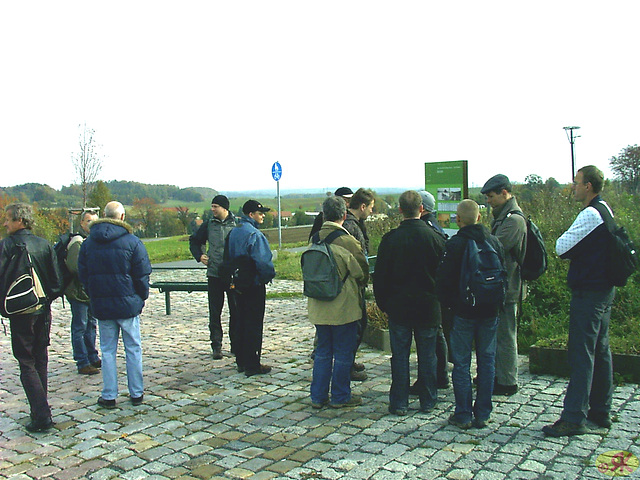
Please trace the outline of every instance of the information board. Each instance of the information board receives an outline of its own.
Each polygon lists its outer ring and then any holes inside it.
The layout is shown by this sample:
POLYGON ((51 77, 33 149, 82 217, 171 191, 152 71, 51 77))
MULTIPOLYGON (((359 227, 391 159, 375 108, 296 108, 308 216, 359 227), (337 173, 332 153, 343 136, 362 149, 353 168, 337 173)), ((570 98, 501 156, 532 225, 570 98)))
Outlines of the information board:
POLYGON ((449 235, 454 234, 458 228, 456 221, 456 212, 459 202, 463 199, 468 198, 468 160, 458 160, 456 161, 433 162, 425 163, 425 190, 429 192, 434 196, 436 203, 437 218, 440 225, 446 230, 450 230, 449 235))

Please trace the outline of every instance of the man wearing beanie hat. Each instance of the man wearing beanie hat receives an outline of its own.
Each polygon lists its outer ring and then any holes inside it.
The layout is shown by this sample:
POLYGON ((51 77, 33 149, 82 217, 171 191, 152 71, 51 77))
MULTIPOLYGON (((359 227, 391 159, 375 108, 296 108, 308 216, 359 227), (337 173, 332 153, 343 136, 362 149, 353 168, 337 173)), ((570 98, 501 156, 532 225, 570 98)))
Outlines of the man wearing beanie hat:
POLYGON ((223 335, 221 321, 221 315, 224 302, 224 294, 227 293, 227 297, 229 309, 229 336, 232 353, 235 347, 235 306, 229 300, 229 294, 225 284, 220 278, 219 269, 223 259, 225 240, 229 233, 237 224, 235 216, 229 211, 229 199, 223 195, 217 195, 212 199, 211 206, 212 216, 210 220, 202 223, 196 232, 189 237, 189 243, 190 251, 196 261, 200 262, 207 266, 210 341, 212 350, 213 359, 222 359, 222 341, 223 335), (205 245, 208 241, 208 250, 205 250, 205 245))
POLYGON ((517 324, 517 308, 519 299, 524 290, 520 273, 520 266, 523 262, 526 249, 526 240, 527 228, 525 219, 515 197, 511 194, 512 186, 508 176, 501 174, 497 174, 489 179, 481 190, 492 210, 493 217, 491 233, 498 237, 504 248, 507 273, 507 288, 505 304, 500 312, 497 330, 497 345, 495 361, 495 375, 496 373, 493 395, 512 395, 518 391, 517 381, 518 377, 517 324))
POLYGON ((239 226, 230 232, 228 242, 228 254, 229 262, 241 265, 239 275, 244 276, 247 284, 242 286, 235 285, 231 292, 231 303, 235 302, 237 310, 237 327, 234 351, 238 370, 248 376, 270 373, 272 367, 261 364, 262 337, 266 295, 265 285, 275 277, 275 271, 272 261, 272 255, 268 241, 264 234, 259 230, 259 226, 263 223, 265 214, 270 208, 265 207, 256 200, 248 200, 243 206, 244 215, 239 222, 239 226))

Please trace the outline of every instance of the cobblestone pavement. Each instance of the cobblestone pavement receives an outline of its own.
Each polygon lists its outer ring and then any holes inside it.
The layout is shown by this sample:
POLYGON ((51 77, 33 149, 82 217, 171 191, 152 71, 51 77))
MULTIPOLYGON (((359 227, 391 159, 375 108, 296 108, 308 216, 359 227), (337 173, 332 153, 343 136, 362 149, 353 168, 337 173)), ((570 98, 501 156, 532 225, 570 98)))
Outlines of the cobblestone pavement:
MULTIPOLYGON (((590 424, 591 432, 578 438, 546 439, 540 429, 558 418, 567 380, 528 372, 526 357, 522 357, 521 391, 511 397, 497 397, 492 421, 487 428, 462 431, 446 424, 453 404, 453 389, 441 391, 438 407, 430 414, 420 414, 415 398, 408 415, 400 418, 386 413, 390 377, 389 355, 364 346, 357 358, 367 365, 368 381, 353 384, 354 392, 363 396, 364 405, 348 410, 312 410, 309 398, 313 328, 307 321, 305 300, 299 297, 268 299, 264 333, 263 361, 274 366, 272 374, 247 378, 235 371, 233 359, 227 352, 223 360, 212 361, 208 342, 206 293, 172 293, 173 316, 164 314, 164 295, 153 290, 142 317, 145 387, 145 404, 135 408, 128 402, 123 353, 119 354, 120 394, 116 410, 104 410, 95 405, 101 388, 101 375, 81 376, 76 373, 69 340, 70 310, 55 302, 49 369, 49 395, 56 425, 49 433, 27 434, 28 410, 8 336, 0 335, 0 477, 19 479, 44 478, 67 479, 208 479, 212 478, 353 479, 513 479, 608 478, 595 466, 598 456, 608 451, 629 451, 639 457, 640 389, 637 385, 618 386, 613 401, 617 419, 609 433, 590 424)), ((276 282, 269 291, 301 291, 300 283, 276 282)), ((200 275, 204 272, 154 273, 153 280, 200 275)), ((628 473, 621 456, 611 467, 628 473)), ((638 478, 639 469, 630 475, 638 478)))

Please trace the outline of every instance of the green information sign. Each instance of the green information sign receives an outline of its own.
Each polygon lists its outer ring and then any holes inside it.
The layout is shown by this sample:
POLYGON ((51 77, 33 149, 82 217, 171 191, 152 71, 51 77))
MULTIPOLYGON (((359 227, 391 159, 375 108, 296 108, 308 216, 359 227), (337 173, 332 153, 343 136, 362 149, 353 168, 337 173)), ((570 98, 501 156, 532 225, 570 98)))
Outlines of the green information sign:
POLYGON ((457 230, 456 215, 457 206, 462 199, 468 198, 468 160, 460 160, 458 161, 435 162, 425 163, 425 190, 433 194, 436 201, 436 207, 438 222, 445 229, 457 230))

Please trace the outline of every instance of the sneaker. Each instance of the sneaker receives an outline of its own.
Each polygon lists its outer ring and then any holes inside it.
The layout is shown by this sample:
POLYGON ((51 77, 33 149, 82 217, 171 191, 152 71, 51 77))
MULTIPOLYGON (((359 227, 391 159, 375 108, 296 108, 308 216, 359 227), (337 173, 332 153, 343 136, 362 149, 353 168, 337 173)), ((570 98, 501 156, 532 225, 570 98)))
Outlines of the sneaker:
POLYGON ((131 403, 134 406, 138 406, 142 404, 144 395, 139 396, 141 397, 130 397, 131 403))
POLYGON ((518 392, 518 384, 512 385, 504 385, 497 383, 494 384, 493 395, 510 396, 518 392))
POLYGON ((91 365, 88 365, 78 369, 78 373, 84 375, 94 375, 99 373, 101 372, 97 368, 90 364, 91 365))
POLYGON ((365 371, 357 371, 353 368, 351 371, 350 377, 351 381, 365 381, 368 377, 365 371))
POLYGON ((399 416, 406 416, 407 414, 407 409, 401 408, 396 409, 391 407, 389 407, 389 413, 399 416))
POLYGON ((257 369, 245 369, 244 374, 248 377, 255 375, 267 374, 271 372, 272 368, 271 366, 261 364, 257 369))
POLYGON ((451 414, 449 418, 448 419, 448 423, 461 429, 466 430, 470 428, 471 428, 472 424, 469 420, 469 422, 462 422, 456 419, 455 414, 451 414))
POLYGON ((328 398, 319 403, 313 402, 312 403, 312 408, 317 409, 321 409, 325 406, 329 404, 329 400, 328 398))
POLYGON ((352 369, 356 371, 356 372, 360 372, 365 370, 365 365, 362 363, 353 362, 352 369))
POLYGON ((91 365, 96 368, 101 368, 102 364, 101 360, 99 358, 97 361, 93 362, 91 362, 91 365))
POLYGON ((106 400, 101 397, 100 395, 97 402, 101 407, 109 409, 112 409, 116 407, 116 400, 114 399, 110 400, 106 400))
POLYGON ((490 423, 490 418, 488 418, 484 420, 480 420, 476 418, 475 417, 472 421, 472 426, 476 428, 483 428, 487 427, 488 423, 490 423))
POLYGON ((46 431, 53 427, 54 423, 50 417, 44 421, 32 421, 25 427, 28 432, 34 433, 46 431))
POLYGON ((221 348, 214 348, 212 352, 212 356, 214 360, 218 360, 223 359, 223 355, 221 351, 221 348))
POLYGON ((553 437, 557 437, 579 435, 587 433, 587 429, 584 425, 568 422, 561 419, 552 424, 544 426, 542 430, 545 434, 553 437))
POLYGON ((599 427, 609 429, 612 425, 612 420, 609 413, 599 412, 594 412, 588 411, 587 419, 595 424, 599 427))
POLYGON ((362 405, 362 399, 360 396, 352 395, 350 399, 346 402, 340 403, 330 403, 330 407, 338 409, 339 408, 352 407, 362 405))

